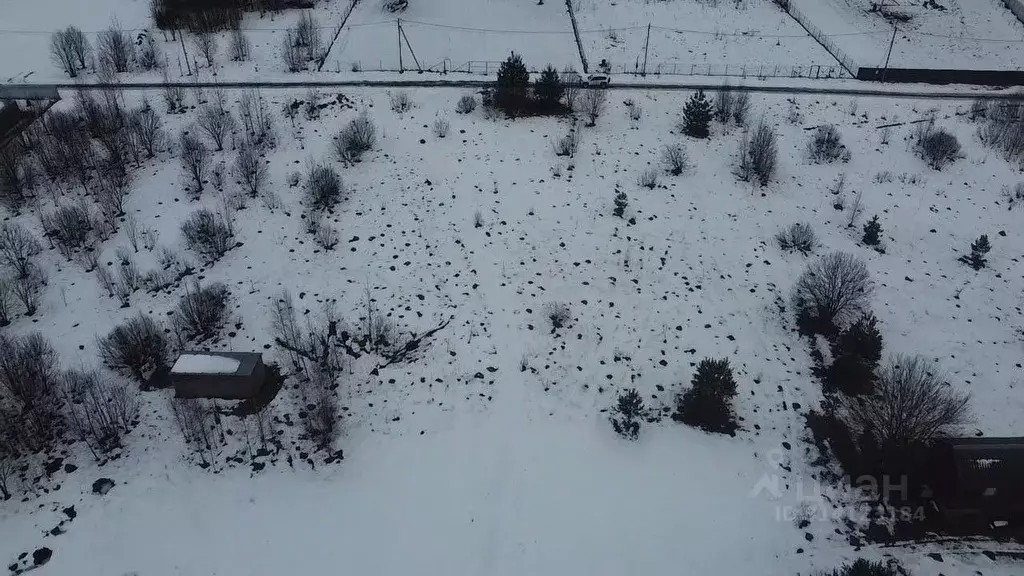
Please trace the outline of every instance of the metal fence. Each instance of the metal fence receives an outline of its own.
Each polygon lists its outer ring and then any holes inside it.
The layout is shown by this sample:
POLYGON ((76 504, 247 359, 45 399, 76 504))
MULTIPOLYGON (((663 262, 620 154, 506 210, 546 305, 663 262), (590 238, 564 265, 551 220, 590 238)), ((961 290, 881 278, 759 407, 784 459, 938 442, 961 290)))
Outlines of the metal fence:
POLYGON ((784 10, 795 20, 844 67, 849 76, 856 77, 858 66, 844 51, 840 49, 833 39, 812 23, 794 4, 792 0, 786 0, 783 5, 784 10))
MULTIPOLYGON (((816 79, 839 78, 848 76, 840 65, 789 65, 767 64, 734 65, 722 64, 694 64, 665 62, 647 66, 647 75, 719 76, 749 78, 809 78, 816 79)), ((635 67, 624 65, 610 67, 612 73, 640 75, 640 71, 635 67)))

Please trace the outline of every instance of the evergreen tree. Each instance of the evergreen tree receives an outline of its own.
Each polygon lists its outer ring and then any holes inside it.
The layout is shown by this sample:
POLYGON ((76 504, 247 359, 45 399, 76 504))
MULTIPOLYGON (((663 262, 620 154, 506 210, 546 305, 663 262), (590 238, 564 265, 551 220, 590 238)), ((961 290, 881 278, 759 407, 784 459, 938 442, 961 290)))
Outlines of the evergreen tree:
POLYGON ((509 58, 501 64, 498 74, 495 95, 495 104, 508 114, 513 116, 525 106, 529 84, 529 73, 520 55, 512 52, 509 58))
POLYGON ((621 219, 623 217, 624 211, 628 204, 627 197, 625 193, 616 189, 616 195, 614 199, 614 203, 615 207, 613 211, 613 214, 621 219))
POLYGON ((534 88, 534 93, 537 99, 548 109, 556 108, 562 98, 564 91, 564 87, 562 82, 556 69, 549 64, 542 72, 540 76, 535 83, 534 88))
POLYGON ((874 387, 875 371, 882 356, 883 340, 877 325, 877 318, 869 313, 864 315, 842 332, 833 346, 834 361, 828 372, 829 383, 835 388, 848 395, 870 394, 874 387))
POLYGON ((684 132, 688 135, 697 138, 707 138, 709 135, 709 125, 713 118, 714 114, 712 103, 706 97, 702 90, 699 90, 693 94, 687 102, 684 109, 684 132))
POLYGON ((960 258, 961 261, 966 263, 971 266, 974 270, 979 270, 987 265, 986 255, 992 249, 987 235, 981 235, 971 246, 971 254, 960 258))
POLYGON ((728 359, 715 360, 704 358, 699 364, 691 383, 691 387, 678 399, 676 412, 672 419, 703 429, 708 432, 733 434, 738 427, 733 411, 732 400, 737 394, 737 388, 728 359))
POLYGON ((863 235, 862 240, 865 245, 872 246, 878 246, 881 242, 880 236, 882 229, 876 214, 872 219, 863 226, 863 235))
POLYGON ((643 416, 645 410, 642 398, 635 388, 624 391, 618 396, 616 405, 612 410, 611 422, 615 431, 627 439, 636 440, 638 436, 640 427, 640 420, 643 416))

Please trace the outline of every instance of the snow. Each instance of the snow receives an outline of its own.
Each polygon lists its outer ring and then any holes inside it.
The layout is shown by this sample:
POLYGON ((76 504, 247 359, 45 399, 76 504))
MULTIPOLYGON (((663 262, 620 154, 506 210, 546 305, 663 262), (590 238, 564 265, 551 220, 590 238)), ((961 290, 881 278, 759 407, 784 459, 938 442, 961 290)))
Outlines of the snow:
MULTIPOLYGON (((299 457, 298 421, 299 399, 287 386, 270 406, 295 469, 280 461, 250 472, 240 417, 221 417, 230 434, 211 471, 195 466, 167 405, 170 391, 144 392, 142 413, 121 458, 99 467, 79 445, 67 454, 80 470, 42 480, 47 490, 0 504, 0 559, 46 544, 55 556, 40 574, 317 574, 344 566, 354 573, 541 574, 668 573, 684 565, 696 573, 754 573, 805 574, 857 557, 897 557, 919 574, 938 573, 927 554, 947 547, 853 549, 837 529, 856 506, 841 497, 813 501, 822 516, 799 531, 790 516, 819 482, 802 415, 822 401, 807 342, 794 333, 788 295, 809 258, 780 252, 772 236, 795 221, 811 222, 825 250, 846 250, 866 259, 877 289, 873 301, 887 353, 921 353, 937 360, 952 386, 972 392, 976 428, 988 435, 1018 436, 1024 424, 1019 378, 1023 232, 1000 198, 1002 187, 1020 180, 1018 168, 980 145, 963 101, 920 101, 879 97, 753 95, 752 119, 763 117, 780 131, 780 174, 764 191, 736 181, 733 170, 741 129, 716 125, 710 141, 685 139, 673 130, 688 93, 681 91, 614 91, 596 127, 584 129, 579 153, 571 160, 554 156, 550 143, 571 128, 561 119, 486 120, 481 113, 454 115, 461 88, 409 89, 414 108, 402 116, 389 109, 389 89, 344 89, 351 107, 327 106, 318 121, 277 119, 280 144, 265 156, 277 204, 256 199, 234 215, 238 247, 199 275, 229 285, 236 320, 213 348, 258 350, 288 371, 287 357, 273 342, 269 305, 283 287, 292 290, 299 318, 316 318, 330 301, 347 328, 359 324, 366 289, 403 331, 422 331, 451 319, 413 361, 379 369, 372 354, 353 361, 338 382, 344 429, 334 445, 346 458, 331 465, 315 454, 315 470, 299 457), (636 444, 614 436, 605 413, 619 391, 635 386, 651 408, 670 408, 703 357, 729 357, 740 389, 736 407, 744 427, 735 438, 711 436, 669 421, 644 425, 636 444), (288 187, 285 176, 312 158, 333 163, 350 193, 329 218, 342 237, 337 249, 325 253, 304 230, 301 187, 288 187), (875 126, 918 119, 930 110, 964 145, 965 157, 936 173, 912 153, 907 126, 895 127, 884 145, 875 126), (343 167, 330 156, 331 138, 362 109, 378 124, 379 142, 359 164, 343 167), (848 203, 863 190, 864 217, 881 216, 885 254, 864 247, 827 190, 841 173, 846 175, 848 203), (853 157, 848 164, 814 165, 804 158, 809 126, 836 123, 853 157), (679 178, 661 173, 662 187, 646 191, 635 183, 640 171, 659 167, 662 145, 684 141, 694 167, 679 178), (981 232, 993 241, 989 267, 976 272, 956 259, 981 232), (574 321, 554 335, 542 313, 545 303, 568 302, 574 321), (610 214, 616 187, 626 192, 635 226, 610 214), (71 503, 79 513, 61 536, 41 538, 71 503), (118 482, 108 495, 94 497, 88 487, 100 475, 118 482), (643 107, 642 121, 634 130, 624 110, 627 98, 643 107), (435 138, 429 127, 437 116, 452 122, 448 138, 435 138), (235 467, 226 459, 238 453, 247 465, 235 467), (792 109, 803 115, 797 124, 786 122, 792 109)), ((40 257, 50 281, 36 317, 14 317, 9 333, 42 332, 55 345, 64 368, 97 365, 96 337, 140 310, 164 323, 186 289, 135 295, 124 310, 79 266, 48 250, 40 257)), ((200 205, 219 210, 223 199, 211 189, 195 202, 182 191, 177 160, 165 151, 139 169, 126 211, 167 245, 182 249, 179 223, 200 205)), ((940 570, 949 576, 1016 574, 1020 566, 966 550, 946 556, 940 570)), ((102 245, 99 262, 114 261, 117 247, 128 245, 124 230, 102 245)), ((274 111, 305 90, 265 90, 274 111)), ((192 112, 163 118, 171 134, 196 121, 192 112)), ((135 256, 143 273, 157 266, 155 255, 143 250, 135 256)), ((35 208, 12 218, 40 233, 35 208)), ((215 153, 216 162, 231 163, 231 150, 215 153)), ((337 91, 322 90, 321 101, 336 101, 337 91)), ((144 93, 126 92, 130 106, 144 93)))
POLYGON ((722 75, 731 72, 735 76, 745 66, 753 77, 760 71, 774 74, 776 65, 783 70, 813 65, 838 66, 835 60, 795 21, 769 0, 724 1, 711 3, 690 1, 652 2, 641 0, 621 0, 611 3, 601 0, 582 0, 576 13, 585 50, 592 66, 607 58, 614 72, 631 72, 642 67, 649 24, 652 25, 648 49, 647 73, 702 73, 709 65, 713 74, 722 75))
POLYGON ((237 371, 240 364, 238 360, 222 356, 205 354, 181 354, 173 366, 171 372, 178 374, 233 374, 237 371))
MULTIPOLYGON (((938 3, 945 7, 945 11, 924 7, 921 2, 901 2, 898 9, 912 16, 911 22, 900 24, 889 63, 889 67, 958 69, 1017 70, 1024 55, 1024 27, 1001 0, 944 0, 938 3)), ((860 66, 883 67, 893 33, 893 26, 878 14, 869 12, 870 0, 791 0, 805 15, 860 66)))
POLYGON ((997 465, 1001 463, 1001 459, 976 459, 975 462, 979 468, 988 468, 997 465))

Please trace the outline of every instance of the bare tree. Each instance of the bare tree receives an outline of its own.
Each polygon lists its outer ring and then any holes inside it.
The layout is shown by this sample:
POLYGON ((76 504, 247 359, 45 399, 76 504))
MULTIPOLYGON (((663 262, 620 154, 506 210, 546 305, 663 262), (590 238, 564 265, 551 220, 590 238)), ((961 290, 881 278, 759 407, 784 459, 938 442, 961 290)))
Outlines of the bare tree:
POLYGON ((146 153, 148 158, 153 158, 157 149, 162 146, 165 137, 160 116, 151 108, 147 106, 133 112, 130 125, 140 146, 146 153))
POLYGON ((568 109, 572 110, 576 110, 576 102, 579 97, 582 83, 580 74, 570 67, 566 67, 562 73, 563 95, 563 99, 568 109))
POLYGON ((868 270, 864 261, 851 254, 840 252, 833 252, 808 266, 796 283, 793 296, 799 320, 814 331, 828 333, 833 331, 841 324, 859 315, 866 309, 873 291, 868 270))
POLYGON ((95 451, 106 452, 121 446, 122 437, 131 430, 139 411, 139 399, 138 392, 132 389, 127 382, 112 374, 95 370, 70 370, 61 375, 61 384, 69 418, 73 431, 95 451))
POLYGON ((36 182, 35 169, 30 157, 18 143, 12 142, 0 149, 0 203, 17 212, 32 196, 36 182))
POLYGON ((206 177, 210 167, 210 151, 191 131, 185 130, 179 135, 179 143, 181 150, 180 160, 183 172, 195 185, 195 194, 201 194, 206 177))
POLYGON ((227 319, 227 306, 230 294, 226 286, 222 283, 214 283, 203 287, 196 281, 181 299, 173 317, 173 324, 182 346, 187 342, 195 341, 201 342, 217 336, 227 319))
POLYGON ((61 254, 70 260, 73 254, 78 250, 89 246, 91 242, 91 235, 96 227, 91 214, 82 201, 76 203, 60 205, 52 211, 40 214, 40 220, 47 237, 53 240, 61 254))
POLYGON ((589 123, 586 125, 591 127, 596 125, 596 119, 603 113, 607 97, 606 90, 590 88, 583 91, 580 101, 580 112, 589 118, 589 123))
POLYGON ((319 24, 316 18, 308 11, 303 11, 292 35, 292 39, 296 47, 303 49, 303 56, 306 61, 318 60, 323 50, 322 41, 319 24))
POLYGON ((76 78, 79 70, 74 49, 65 31, 60 30, 53 33, 51 37, 50 50, 51 59, 56 64, 71 78, 76 78))
POLYGON ((207 104, 201 107, 199 112, 198 121, 199 126, 210 138, 215 146, 216 151, 223 151, 223 144, 226 136, 235 127, 235 121, 229 110, 221 108, 215 105, 207 104))
POLYGON ((71 47, 77 61, 80 69, 85 69, 92 51, 91 46, 82 30, 74 26, 69 26, 64 32, 68 42, 71 47))
POLYGON ((39 333, 31 333, 20 336, 8 336, 0 333, 0 384, 15 401, 19 410, 18 425, 22 427, 18 438, 29 450, 37 450, 50 445, 59 436, 62 425, 57 375, 59 368, 59 358, 50 343, 39 333))
POLYGON ((339 201, 344 192, 343 182, 338 174, 333 168, 326 164, 310 163, 306 180, 306 202, 311 210, 324 210, 332 208, 339 201))
POLYGON ((22 226, 15 223, 4 223, 0 229, 0 260, 14 271, 18 279, 29 276, 32 270, 34 257, 41 253, 42 246, 32 233, 22 226))
POLYGON ((4 275, 0 275, 0 328, 10 324, 10 319, 13 313, 13 292, 12 281, 4 275))
POLYGON ((125 214, 125 202, 133 184, 133 179, 130 172, 113 169, 104 171, 101 175, 100 184, 96 192, 101 211, 112 231, 116 231, 117 219, 125 214))
POLYGON ((232 174, 239 181, 243 188, 252 198, 256 198, 266 183, 267 175, 267 170, 263 162, 255 150, 247 146, 243 146, 239 151, 238 155, 232 167, 232 174))
POLYGON ((100 62, 102 67, 117 73, 128 72, 133 57, 134 49, 130 39, 121 28, 119 22, 115 19, 109 28, 99 33, 98 42, 98 51, 100 62))
POLYGON ((739 126, 745 126, 750 108, 750 96, 749 92, 741 92, 736 95, 733 105, 732 113, 735 124, 739 126))
POLYGON ((251 53, 251 43, 241 29, 236 29, 231 32, 229 48, 232 61, 248 61, 251 53))
POLYGON ((272 115, 264 100, 256 90, 244 92, 240 101, 240 119, 242 127, 245 132, 248 144, 258 149, 274 148, 276 144, 276 137, 272 115))
POLYGON ((15 296, 22 304, 25 309, 25 316, 33 316, 37 310, 39 305, 45 283, 45 276, 41 270, 33 266, 27 276, 16 278, 13 285, 13 292, 15 296))
POLYGON ((214 58, 217 48, 216 38, 212 32, 206 30, 197 32, 194 38, 194 45, 197 51, 201 53, 206 61, 208 67, 214 67, 214 58))
POLYGON ((282 46, 282 57, 288 71, 294 73, 302 71, 307 63, 303 58, 303 49, 295 43, 292 37, 292 33, 290 31, 289 34, 285 39, 282 46))
POLYGON ((970 396, 959 392, 940 377, 938 365, 920 356, 897 356, 881 369, 874 393, 870 395, 844 398, 842 408, 843 419, 858 433, 871 435, 882 446, 905 447, 953 434, 970 421, 970 396))

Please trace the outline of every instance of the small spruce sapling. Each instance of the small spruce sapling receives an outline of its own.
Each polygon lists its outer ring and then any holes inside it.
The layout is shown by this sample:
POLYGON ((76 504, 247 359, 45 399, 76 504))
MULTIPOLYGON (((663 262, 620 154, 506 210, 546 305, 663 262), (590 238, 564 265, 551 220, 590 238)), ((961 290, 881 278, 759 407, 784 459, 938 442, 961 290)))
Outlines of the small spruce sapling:
POLYGON ((616 217, 623 218, 624 212, 628 204, 628 202, 626 194, 620 190, 616 189, 616 195, 614 199, 614 203, 615 207, 613 213, 616 217))
POLYGON ((872 219, 863 226, 863 234, 862 241, 865 245, 879 248, 881 244, 881 239, 880 237, 882 229, 877 214, 872 219))
POLYGON ((987 235, 981 235, 976 241, 971 244, 971 254, 968 256, 961 256, 960 261, 966 263, 975 270, 979 270, 983 268, 987 265, 987 260, 986 255, 992 249, 987 235))
POLYGON ((687 102, 684 109, 683 128, 685 133, 690 136, 703 139, 709 137, 709 127, 714 115, 714 109, 712 104, 706 97, 702 90, 699 90, 693 94, 687 102))
POLYGON ((613 414, 610 418, 614 431, 626 439, 635 440, 639 437, 640 421, 643 417, 645 410, 643 399, 635 388, 626 390, 619 394, 616 405, 612 410, 613 414))

